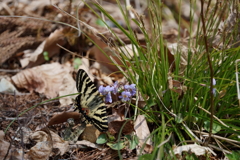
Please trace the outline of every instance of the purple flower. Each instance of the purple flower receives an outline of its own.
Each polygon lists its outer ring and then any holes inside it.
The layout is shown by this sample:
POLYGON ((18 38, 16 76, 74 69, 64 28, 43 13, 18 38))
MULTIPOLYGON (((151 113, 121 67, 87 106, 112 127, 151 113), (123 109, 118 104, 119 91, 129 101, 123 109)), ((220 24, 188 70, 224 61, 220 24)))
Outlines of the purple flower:
POLYGON ((216 85, 216 81, 213 77, 213 85, 216 85))
POLYGON ((112 99, 111 94, 109 91, 105 98, 105 102, 107 103, 109 103, 107 102, 112 103, 112 99))
POLYGON ((113 91, 113 87, 107 86, 105 88, 105 92, 109 93, 109 92, 113 91))
POLYGON ((104 87, 105 86, 100 86, 99 88, 99 92, 103 95, 105 96, 105 102, 107 103, 108 102, 112 103, 111 91, 113 91, 113 87, 108 86, 104 87))
MULTIPOLYGON (((212 91, 214 96, 216 97, 216 88, 212 88, 214 89, 212 91)), ((213 86, 217 85, 216 84, 216 81, 213 77, 213 86)))
POLYGON ((136 84, 132 84, 130 85, 126 85, 124 86, 125 90, 129 91, 131 95, 132 96, 136 94, 136 86, 135 88, 136 84))
POLYGON ((105 87, 101 85, 98 90, 99 90, 99 92, 103 95, 104 95, 105 87))
POLYGON ((131 93, 127 91, 124 91, 120 94, 122 95, 118 97, 121 98, 123 102, 129 101, 131 96, 131 93))
POLYGON ((104 87, 105 86, 101 86, 99 87, 99 91, 102 95, 106 95, 110 92, 113 91, 113 87, 108 86, 104 87))
POLYGON ((118 91, 118 81, 116 81, 113 86, 113 91, 112 91, 114 95, 116 95, 118 91))

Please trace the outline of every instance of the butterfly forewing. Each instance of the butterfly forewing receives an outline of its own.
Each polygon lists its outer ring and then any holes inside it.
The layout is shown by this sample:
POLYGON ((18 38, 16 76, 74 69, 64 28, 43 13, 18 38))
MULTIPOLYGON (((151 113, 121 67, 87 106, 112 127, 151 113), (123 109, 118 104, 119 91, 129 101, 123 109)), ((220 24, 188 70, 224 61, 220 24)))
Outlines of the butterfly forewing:
POLYGON ((87 121, 93 124, 99 130, 103 132, 108 130, 108 123, 106 111, 106 107, 100 95, 100 94, 92 81, 84 70, 80 69, 77 74, 76 82, 76 86, 78 91, 80 94, 76 97, 75 104, 78 110, 83 114, 87 121), (88 112, 83 111, 88 109, 88 112))

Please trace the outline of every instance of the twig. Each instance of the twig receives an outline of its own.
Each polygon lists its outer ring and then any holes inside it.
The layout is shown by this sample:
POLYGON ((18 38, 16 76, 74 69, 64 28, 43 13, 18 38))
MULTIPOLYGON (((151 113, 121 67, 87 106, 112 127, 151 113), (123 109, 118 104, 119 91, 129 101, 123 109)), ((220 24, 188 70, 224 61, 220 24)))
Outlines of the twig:
POLYGON ((210 84, 210 107, 211 113, 210 120, 210 124, 209 139, 207 143, 209 143, 211 139, 213 125, 213 121, 214 107, 214 102, 213 85, 213 80, 214 74, 211 61, 210 56, 209 50, 208 47, 207 38, 205 22, 204 17, 203 11, 204 7, 203 9, 204 4, 204 0, 201 0, 201 17, 203 30, 205 46, 207 54, 207 59, 209 64, 210 72, 211 83, 210 84))
MULTIPOLYGON (((218 122, 226 127, 230 127, 227 125, 214 115, 213 114, 213 118, 217 120, 218 122)), ((208 114, 212 114, 210 112, 203 108, 199 106, 197 107, 204 111, 208 114)))
POLYGON ((160 143, 157 147, 158 148, 166 143, 170 140, 172 133, 173 132, 171 132, 168 138, 164 141, 160 143))
MULTIPOLYGON (((210 135, 214 138, 223 140, 227 142, 231 142, 235 143, 240 144, 240 141, 230 139, 216 135, 210 135)), ((209 133, 199 131, 195 130, 193 130, 193 132, 198 133, 204 135, 206 135, 206 137, 209 133)))

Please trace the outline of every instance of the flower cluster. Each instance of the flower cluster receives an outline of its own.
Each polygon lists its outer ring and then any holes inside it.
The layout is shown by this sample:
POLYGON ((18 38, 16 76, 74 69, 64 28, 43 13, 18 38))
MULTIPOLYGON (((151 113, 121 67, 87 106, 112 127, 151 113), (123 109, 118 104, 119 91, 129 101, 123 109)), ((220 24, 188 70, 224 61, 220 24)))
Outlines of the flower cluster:
POLYGON ((107 87, 101 86, 99 87, 99 91, 104 97, 105 95, 105 102, 107 103, 109 103, 107 102, 112 103, 112 96, 111 92, 112 93, 117 96, 124 102, 129 101, 133 95, 134 96, 136 93, 136 85, 134 84, 128 85, 124 85, 124 87, 121 83, 120 85, 117 81, 111 86, 105 86, 107 87), (119 97, 118 94, 121 94, 119 97))

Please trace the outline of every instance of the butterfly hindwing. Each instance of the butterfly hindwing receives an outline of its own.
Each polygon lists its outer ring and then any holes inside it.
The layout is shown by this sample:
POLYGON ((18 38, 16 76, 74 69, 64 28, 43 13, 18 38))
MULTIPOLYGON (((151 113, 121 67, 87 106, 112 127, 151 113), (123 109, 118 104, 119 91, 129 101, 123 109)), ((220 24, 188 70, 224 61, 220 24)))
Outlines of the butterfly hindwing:
POLYGON ((80 69, 77 74, 76 82, 76 86, 78 91, 80 94, 76 97, 75 102, 75 104, 78 110, 83 114, 87 121, 93 124, 96 128, 102 132, 107 131, 108 127, 108 123, 106 111, 106 107, 100 95, 100 94, 92 81, 84 70, 80 69))

